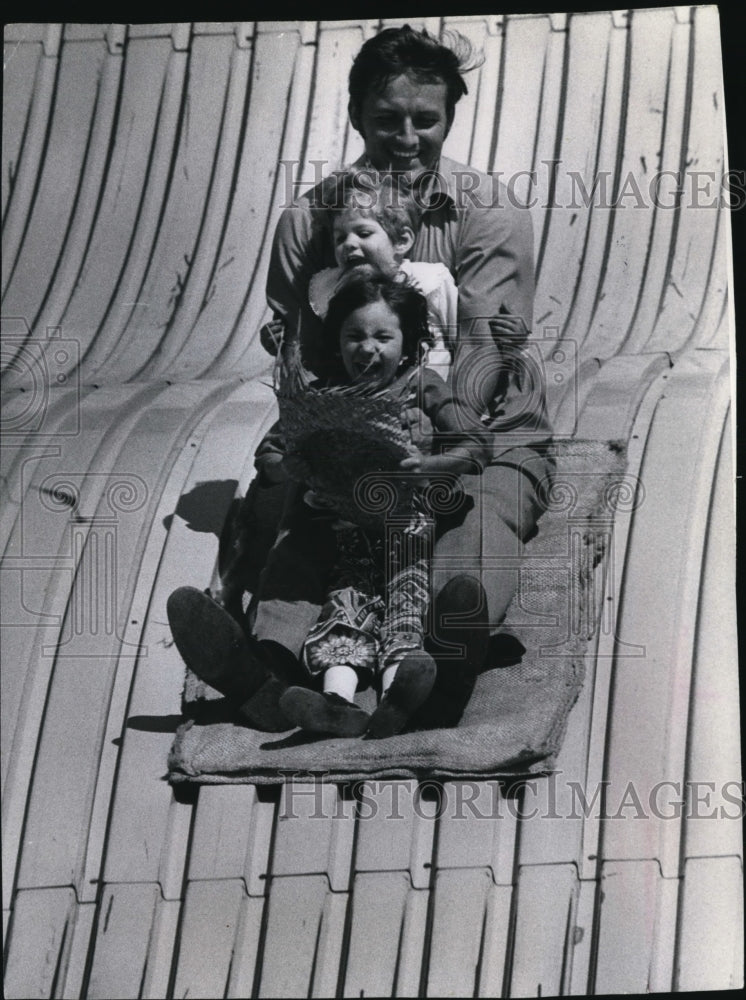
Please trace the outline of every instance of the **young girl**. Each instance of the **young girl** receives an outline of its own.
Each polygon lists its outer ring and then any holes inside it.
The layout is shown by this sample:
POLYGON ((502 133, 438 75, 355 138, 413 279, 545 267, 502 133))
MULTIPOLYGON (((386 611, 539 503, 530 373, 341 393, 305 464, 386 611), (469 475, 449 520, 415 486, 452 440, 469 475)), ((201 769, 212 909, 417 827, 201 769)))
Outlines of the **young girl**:
MULTIPOLYGON (((396 552, 387 551, 383 533, 355 526, 356 510, 334 511, 308 484, 308 462, 286 452, 282 439, 274 436, 257 455, 257 467, 275 482, 284 476, 302 480, 286 512, 278 541, 272 550, 260 582, 253 628, 257 641, 244 657, 244 679, 253 671, 258 690, 249 696, 250 681, 238 690, 235 680, 211 669, 207 677, 197 661, 192 668, 216 688, 243 700, 242 712, 255 726, 282 729, 294 724, 308 731, 343 736, 387 736, 400 731, 429 693, 435 678, 435 663, 423 649, 424 619, 429 602, 428 525, 414 510, 396 552), (380 681, 381 701, 371 717, 353 702, 357 688, 370 682, 377 672, 380 681), (297 670, 298 658, 319 690, 287 682, 297 670)), ((413 429, 418 446, 391 471, 393 480, 402 475, 423 483, 438 473, 453 477, 482 470, 490 456, 490 441, 475 419, 464 419, 463 404, 454 399, 440 376, 417 363, 421 344, 428 339, 426 299, 404 279, 392 279, 366 271, 350 273, 331 300, 323 330, 322 354, 327 359, 327 386, 356 385, 385 390, 400 402, 403 425, 413 429)))
MULTIPOLYGON (((312 627, 304 644, 303 660, 312 675, 323 674, 323 693, 294 687, 279 702, 285 715, 304 730, 350 734, 363 726, 370 736, 384 736, 399 731, 428 694, 435 677, 435 664, 422 649, 424 622, 429 600, 428 530, 427 520, 413 512, 410 523, 398 539, 398 553, 391 553, 392 540, 357 528, 358 565, 366 566, 365 550, 378 560, 379 580, 369 577, 367 590, 358 581, 343 587, 351 560, 338 563, 330 577, 330 592, 318 623, 312 627), (354 693, 368 671, 378 668, 382 700, 369 722, 353 701, 354 693), (381 580, 383 564, 388 567, 388 579, 381 580)), ((440 376, 417 363, 421 343, 427 339, 427 307, 423 296, 407 281, 356 271, 344 279, 330 305, 324 329, 324 352, 329 360, 330 382, 374 385, 400 400, 403 419, 419 446, 419 455, 402 460, 398 471, 424 480, 436 473, 453 475, 479 470, 489 457, 485 434, 463 431, 455 401, 440 376)), ((344 515, 355 521, 355 511, 344 515)))

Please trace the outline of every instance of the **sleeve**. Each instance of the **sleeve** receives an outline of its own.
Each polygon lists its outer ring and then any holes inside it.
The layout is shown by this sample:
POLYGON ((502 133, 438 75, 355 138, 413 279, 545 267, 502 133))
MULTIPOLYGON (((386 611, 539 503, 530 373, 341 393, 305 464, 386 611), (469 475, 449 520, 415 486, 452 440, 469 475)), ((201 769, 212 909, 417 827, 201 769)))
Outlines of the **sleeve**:
POLYGON ((323 321, 327 314, 330 302, 342 273, 339 267, 326 268, 312 276, 309 283, 308 297, 311 308, 316 316, 323 321))
POLYGON ((429 322, 431 326, 440 333, 445 343, 454 343, 456 339, 458 316, 457 312, 458 292, 453 278, 445 265, 436 264, 432 267, 437 268, 437 279, 427 294, 429 322))
POLYGON ((496 318, 501 312, 521 317, 528 331, 532 328, 534 291, 533 227, 529 210, 514 206, 503 188, 495 182, 492 205, 471 204, 465 208, 459 233, 456 257, 456 281, 459 291, 459 322, 463 326, 467 320, 496 318))
POLYGON ((456 278, 459 293, 458 340, 451 378, 454 397, 468 402, 470 408, 481 413, 498 412, 515 375, 511 370, 520 364, 520 354, 529 334, 533 319, 534 277, 532 224, 529 212, 511 204, 505 191, 495 185, 492 205, 471 205, 466 209, 458 239, 456 278))
POLYGON ((465 449, 478 467, 475 471, 480 471, 492 460, 493 446, 492 434, 482 424, 477 413, 472 410, 461 400, 454 397, 451 390, 441 377, 428 368, 424 368, 420 375, 419 392, 422 410, 430 420, 435 431, 435 449, 444 455, 454 448, 465 449))
POLYGON ((255 467, 260 474, 264 471, 268 465, 281 461, 285 456, 286 450, 284 438, 280 429, 279 421, 274 423, 264 436, 256 449, 254 461, 255 467))
POLYGON ((283 209, 275 231, 268 270, 266 290, 267 300, 275 318, 282 321, 289 341, 300 338, 305 360, 310 367, 314 365, 321 323, 309 305, 308 291, 311 276, 326 267, 322 237, 313 233, 310 205, 300 204, 283 209))

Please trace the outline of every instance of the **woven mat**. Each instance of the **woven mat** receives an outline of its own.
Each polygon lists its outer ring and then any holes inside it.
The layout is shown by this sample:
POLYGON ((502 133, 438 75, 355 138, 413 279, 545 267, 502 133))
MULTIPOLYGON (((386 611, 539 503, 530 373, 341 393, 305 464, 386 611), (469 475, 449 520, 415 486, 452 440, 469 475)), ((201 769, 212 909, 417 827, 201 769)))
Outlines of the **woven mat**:
MULTIPOLYGON (((341 781, 393 778, 514 778, 519 774, 550 773, 565 734, 569 713, 583 685, 586 651, 601 614, 601 568, 595 570, 609 544, 615 507, 629 505, 634 492, 625 476, 625 448, 620 442, 571 441, 555 445, 557 472, 536 537, 526 544, 519 589, 500 629, 506 646, 525 651, 517 663, 496 667, 493 660, 477 680, 474 692, 458 727, 406 733, 383 740, 316 738, 297 731, 277 734, 261 733, 227 717, 224 701, 190 674, 184 690, 184 711, 187 718, 178 731, 168 762, 171 782, 276 784, 288 779, 341 781)), ((374 706, 374 694, 368 690, 359 700, 370 711, 374 706)))

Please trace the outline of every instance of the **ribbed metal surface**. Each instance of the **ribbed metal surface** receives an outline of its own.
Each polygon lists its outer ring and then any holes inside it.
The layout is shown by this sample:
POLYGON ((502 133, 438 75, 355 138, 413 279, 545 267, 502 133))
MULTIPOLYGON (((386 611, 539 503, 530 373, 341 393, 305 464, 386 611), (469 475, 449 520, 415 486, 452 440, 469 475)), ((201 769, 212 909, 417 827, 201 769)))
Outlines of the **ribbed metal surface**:
POLYGON ((537 780, 517 797, 494 783, 368 786, 359 802, 330 785, 315 799, 293 784, 273 793, 248 786, 207 786, 175 797, 163 776, 179 712, 183 670, 166 622, 165 599, 178 584, 209 585, 224 511, 251 479, 253 449, 274 415, 259 339, 269 245, 289 177, 283 161, 306 163, 299 180, 313 182, 312 160, 347 162, 362 148, 346 121, 345 81, 351 58, 379 21, 139 25, 12 25, 6 29, 3 146, 3 616, 2 731, 5 988, 8 997, 325 996, 521 996, 729 987, 742 982, 742 849, 738 822, 686 817, 720 810, 732 816, 739 777, 725 214, 691 207, 692 170, 714 174, 704 201, 715 198, 724 165, 717 9, 679 7, 632 12, 426 19, 430 31, 455 26, 483 48, 487 61, 471 78, 445 152, 482 169, 501 171, 534 215, 539 280, 535 315, 559 432, 628 441, 629 474, 641 477, 646 501, 616 515, 611 552, 596 574, 602 621, 554 778, 537 780), (690 801, 678 818, 637 818, 629 782, 643 804, 668 780, 690 801), (651 177, 660 171, 688 170, 681 196, 662 183, 659 208, 650 197, 651 177), (606 811, 578 807, 604 787, 606 811), (598 177, 613 209, 588 195, 598 177))

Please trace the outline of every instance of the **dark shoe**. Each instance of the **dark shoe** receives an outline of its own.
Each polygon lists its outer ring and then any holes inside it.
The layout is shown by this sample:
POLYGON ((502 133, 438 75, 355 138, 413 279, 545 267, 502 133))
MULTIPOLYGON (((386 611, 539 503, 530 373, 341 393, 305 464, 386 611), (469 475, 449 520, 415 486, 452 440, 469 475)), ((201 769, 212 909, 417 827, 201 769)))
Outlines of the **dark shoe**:
POLYGON ((285 714, 280 706, 280 699, 290 685, 300 685, 307 678, 297 658, 288 650, 279 643, 269 640, 260 640, 255 642, 253 647, 266 672, 265 679, 256 692, 240 706, 239 710, 242 716, 249 721, 254 728, 266 732, 283 732, 294 728, 294 724, 285 714))
POLYGON ((295 725, 308 732, 345 737, 354 737, 362 735, 366 728, 370 718, 369 714, 356 705, 333 693, 323 693, 300 687, 291 687, 280 697, 280 709, 295 725))
POLYGON ((233 701, 242 703, 254 694, 266 678, 266 673, 257 657, 252 653, 249 642, 242 628, 234 618, 210 597, 194 587, 180 587, 169 596, 167 603, 167 615, 175 644, 187 667, 203 681, 233 701))
POLYGON ((467 574, 460 574, 449 581, 436 597, 433 608, 435 627, 437 674, 431 693, 410 722, 410 728, 430 728, 455 727, 459 722, 473 691, 478 673, 483 669, 489 643, 489 615, 485 590, 477 579, 467 574), (462 655, 455 657, 438 653, 437 639, 447 644, 462 648, 462 655), (458 624, 442 625, 451 615, 460 617, 458 624))
POLYGON ((389 737, 402 731, 412 715, 423 703, 430 693, 436 678, 436 664, 432 657, 424 651, 416 650, 406 654, 399 665, 392 683, 382 698, 380 703, 372 715, 365 736, 377 739, 389 737))

